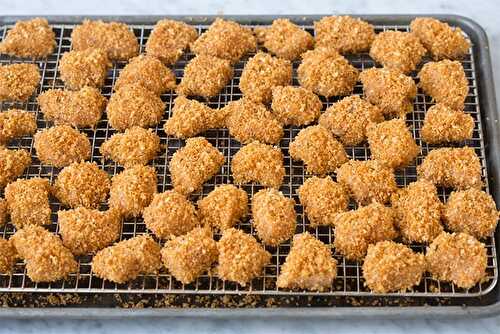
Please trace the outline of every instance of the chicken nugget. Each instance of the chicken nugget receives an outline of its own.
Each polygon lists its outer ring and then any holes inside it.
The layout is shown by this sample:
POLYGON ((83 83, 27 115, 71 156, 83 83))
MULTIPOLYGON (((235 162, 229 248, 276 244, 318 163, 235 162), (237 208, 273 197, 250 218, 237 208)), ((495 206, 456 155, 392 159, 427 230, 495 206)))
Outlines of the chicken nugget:
POLYGON ((32 96, 39 84, 40 80, 39 67, 34 64, 18 64, 0 65, 0 102, 9 101, 26 101, 32 96))
POLYGON ((224 156, 218 149, 214 147, 203 137, 194 137, 186 140, 186 145, 182 148, 178 149, 173 155, 169 165, 172 183, 175 190, 182 194, 189 194, 201 188, 203 184, 214 176, 220 169, 224 163, 224 156))
POLYGON ((88 50, 77 51, 75 50, 64 53, 60 60, 58 69, 62 80, 67 88, 73 90, 79 90, 86 86, 97 88, 103 88, 108 69, 112 66, 106 54, 106 52, 100 49, 86 49, 88 50))
POLYGON ((55 35, 47 20, 39 17, 31 20, 17 21, 12 29, 9 30, 1 43, 0 41, 0 53, 25 58, 43 58, 52 54, 56 46, 55 35))
POLYGON ((8 219, 8 212, 7 203, 4 199, 0 198, 0 227, 4 226, 7 223, 8 219))
POLYGON ((18 150, 14 150, 8 149, 0 145, 0 189, 3 189, 9 183, 13 181, 17 178, 22 175, 25 170, 30 166, 31 162, 31 157, 28 151, 22 149, 18 150))
POLYGON ((0 274, 6 274, 11 273, 15 264, 17 260, 18 255, 14 246, 12 242, 3 238, 0 238, 0 274))
POLYGON ((303 161, 306 167, 306 171, 309 173, 323 175, 333 172, 338 167, 348 160, 346 153, 342 144, 335 139, 331 132, 321 126, 317 125, 315 126, 310 126, 300 131, 289 146, 289 152, 292 159, 303 161))
POLYGON ((471 115, 465 113, 457 110, 453 110, 444 104, 438 103, 427 110, 420 133, 422 140, 430 144, 435 144, 465 141, 472 138, 475 125, 474 120, 471 115))
POLYGON ((235 184, 243 184, 256 182, 263 186, 268 187, 279 188, 283 182, 285 171, 283 159, 283 154, 279 148, 257 142, 253 142, 243 147, 233 156, 231 163, 232 176, 235 184))
POLYGON ((0 145, 4 145, 8 143, 13 139, 26 136, 31 135, 36 132, 37 126, 35 113, 25 111, 18 109, 11 109, 7 111, 0 112, 0 145))
POLYGON ((307 125, 315 121, 320 116, 322 105, 321 101, 317 95, 310 91, 302 87, 284 86, 277 86, 272 88, 272 101, 271 108, 274 115, 279 121, 285 125, 292 125, 296 126, 307 125))

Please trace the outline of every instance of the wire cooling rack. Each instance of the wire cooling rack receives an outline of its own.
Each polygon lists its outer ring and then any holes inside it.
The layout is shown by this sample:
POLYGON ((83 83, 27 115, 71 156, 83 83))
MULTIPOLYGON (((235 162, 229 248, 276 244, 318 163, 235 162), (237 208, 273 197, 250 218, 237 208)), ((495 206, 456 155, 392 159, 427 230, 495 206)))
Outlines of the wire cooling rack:
MULTIPOLYGON (((79 271, 65 280, 54 283, 34 283, 27 277, 24 264, 18 261, 12 274, 0 274, 0 291, 19 292, 157 293, 293 295, 374 296, 364 285, 360 263, 348 261, 338 254, 333 253, 338 262, 337 277, 330 290, 321 293, 302 291, 281 291, 276 286, 276 278, 290 248, 290 243, 286 242, 277 247, 268 249, 273 255, 263 274, 243 289, 236 284, 218 279, 215 274, 205 274, 189 285, 183 285, 163 269, 158 275, 144 275, 127 284, 116 284, 97 278, 91 271, 91 255, 78 257, 79 271)), ((385 294, 385 296, 438 297, 472 297, 486 294, 496 285, 498 274, 495 243, 492 235, 485 240, 487 251, 487 277, 483 282, 467 290, 461 289, 450 283, 439 282, 426 274, 419 285, 412 292, 385 294)), ((331 227, 311 228, 295 193, 307 176, 301 162, 291 160, 288 150, 289 144, 301 128, 288 127, 280 144, 284 157, 286 172, 281 192, 295 200, 298 217, 297 233, 308 231, 327 244, 332 244, 334 237, 331 227)), ((486 159, 473 54, 471 49, 462 61, 469 84, 469 91, 464 108, 476 121, 472 139, 458 146, 468 145, 474 148, 481 161, 483 179, 487 179, 486 159)), ((421 141, 420 132, 426 110, 433 104, 430 97, 426 96, 419 89, 412 113, 407 114, 407 123, 422 151, 413 164, 396 172, 397 184, 402 187, 416 180, 416 167, 433 147, 421 141)), ((63 88, 57 69, 61 55, 71 49, 71 33, 75 25, 53 25, 57 43, 56 52, 44 60, 32 62, 39 66, 42 78, 37 93, 52 88, 63 88)), ((219 173, 205 184, 201 191, 191 196, 194 201, 206 195, 218 185, 232 182, 230 165, 231 159, 241 146, 238 142, 231 138, 226 129, 210 130, 203 135, 225 155, 225 163, 219 173)), ((174 152, 183 145, 183 141, 167 136, 161 128, 170 115, 176 94, 172 92, 161 96, 166 105, 165 116, 155 129, 166 149, 152 163, 158 174, 158 191, 171 190, 171 181, 167 165, 174 152)), ((83 130, 90 138, 92 145, 92 160, 111 175, 119 173, 122 169, 111 161, 104 161, 99 152, 99 146, 115 132, 109 126, 105 116, 94 130, 83 130)), ((38 176, 54 180, 60 170, 40 163, 34 151, 32 137, 25 137, 11 143, 10 148, 24 148, 30 152, 33 160, 32 164, 24 174, 26 178, 38 176)), ((235 65, 234 77, 218 96, 206 102, 212 107, 219 108, 242 96, 238 86, 243 67, 247 57, 235 65)), ((21 108, 36 114, 38 127, 45 128, 52 125, 44 120, 36 101, 36 97, 31 97, 27 103, 0 103, 2 111, 12 107, 21 108)), ((141 218, 123 221, 121 239, 125 239, 148 232, 141 218)), ((116 79, 126 63, 118 61, 109 72, 102 93, 109 98, 116 79)), ((153 25, 131 25, 143 51, 153 25)), ((376 66, 367 53, 348 57, 352 64, 360 70, 376 66)), ((365 146, 345 147, 349 157, 360 160, 370 159, 369 148, 365 146)), ((184 67, 194 54, 186 53, 173 68, 178 79, 182 77, 184 67)), ((54 232, 58 231, 57 212, 62 206, 52 197, 51 202, 53 223, 48 228, 54 232)), ((409 31, 408 25, 377 25, 377 32, 388 30, 409 31)), ((9 222, 0 231, 3 238, 8 238, 16 231, 9 222)), ((28 61, 1 55, 0 64, 8 64, 28 61)), ((255 234, 250 220, 239 223, 238 227, 249 233, 255 234)), ((260 190, 260 186, 248 185, 243 187, 250 196, 260 190)), ((450 192, 439 188, 439 197, 445 202, 450 192)), ((322 99, 325 109, 339 98, 322 99)), ((3 39, 11 26, 0 26, 0 35, 3 39)), ((294 62, 294 73, 293 84, 298 85, 296 72, 299 62, 294 62)), ((354 94, 362 95, 362 85, 355 86, 354 94)), ((426 246, 410 245, 414 250, 422 252, 426 246)), ((200 34, 207 29, 208 25, 196 25, 200 34)), ((313 26, 303 25, 305 29, 313 34, 313 26)), ((411 74, 415 80, 418 70, 411 74)))

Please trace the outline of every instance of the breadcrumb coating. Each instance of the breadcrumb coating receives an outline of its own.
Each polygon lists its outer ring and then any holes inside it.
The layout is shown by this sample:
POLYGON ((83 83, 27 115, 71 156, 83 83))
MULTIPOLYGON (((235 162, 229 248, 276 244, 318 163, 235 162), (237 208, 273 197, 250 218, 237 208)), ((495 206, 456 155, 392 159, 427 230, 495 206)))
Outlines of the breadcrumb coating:
POLYGON ((60 60, 58 69, 62 80, 67 88, 73 90, 79 90, 86 86, 97 88, 103 88, 108 69, 111 67, 111 63, 108 58, 105 51, 100 49, 88 49, 86 50, 78 51, 74 50, 64 53, 60 60))
POLYGON ((231 228, 224 231, 222 236, 217 245, 219 253, 217 272, 220 279, 232 281, 236 282, 244 287, 248 283, 254 278, 262 274, 265 266, 271 261, 271 254, 252 236, 234 228, 231 228))
POLYGON ((0 65, 0 102, 9 101, 26 101, 32 96, 38 86, 41 79, 38 66, 34 64, 18 64, 0 65))
POLYGON ((22 149, 14 150, 8 149, 0 145, 0 189, 4 189, 7 184, 13 181, 23 174, 24 171, 30 166, 31 162, 31 157, 28 151, 22 149))
POLYGON ((291 289, 304 289, 314 291, 323 291, 331 288, 334 280, 337 274, 337 262, 332 256, 330 247, 306 232, 293 236, 292 246, 289 253, 286 258, 285 263, 281 266, 280 273, 277 279, 277 287, 291 289))
POLYGON ((189 194, 201 188, 203 184, 214 176, 220 169, 224 163, 224 156, 218 149, 214 147, 203 137, 194 137, 186 140, 186 145, 182 148, 178 149, 173 155, 169 165, 173 187, 178 192, 182 194, 189 194))
POLYGON ((0 112, 0 145, 4 145, 8 143, 13 139, 26 136, 31 135, 36 132, 37 126, 35 113, 25 111, 18 109, 11 109, 9 110, 0 112))
POLYGON ((0 227, 4 226, 7 223, 8 219, 8 212, 7 203, 4 199, 0 198, 0 227))
POLYGON ((427 110, 422 128, 421 127, 420 134, 423 140, 429 144, 434 144, 456 142, 461 142, 472 138, 473 134, 473 130, 475 125, 472 116, 461 111, 451 109, 444 104, 438 103, 427 110))
POLYGON ((245 184, 255 182, 263 186, 268 187, 279 188, 283 182, 285 171, 283 159, 283 154, 279 148, 257 142, 253 142, 243 147, 233 156, 231 163, 232 176, 235 184, 245 184))
POLYGON ((314 122, 320 115, 322 107, 321 99, 311 91, 301 87, 285 86, 277 86, 272 88, 272 101, 271 108, 274 115, 279 121, 285 125, 292 125, 296 126, 307 125, 314 122))
POLYGON ((6 274, 11 273, 16 262, 18 256, 16 250, 11 241, 7 240, 3 238, 0 238, 0 274, 6 274))
POLYGON ((460 288, 470 288, 485 278, 486 274, 487 260, 487 251, 485 245, 466 233, 450 233, 442 232, 427 249, 426 255, 427 269, 436 280, 452 282, 460 288))
POLYGON ((55 35, 47 20, 39 17, 29 20, 17 21, 12 29, 9 30, 1 43, 0 41, 0 53, 25 58, 43 58, 52 54, 56 46, 55 35))

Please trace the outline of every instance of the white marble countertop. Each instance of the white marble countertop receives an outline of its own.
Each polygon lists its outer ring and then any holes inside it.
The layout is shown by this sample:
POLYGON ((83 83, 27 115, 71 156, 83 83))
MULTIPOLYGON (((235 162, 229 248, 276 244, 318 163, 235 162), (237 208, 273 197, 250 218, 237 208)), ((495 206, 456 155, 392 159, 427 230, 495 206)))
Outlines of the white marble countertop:
MULTIPOLYGON (((0 0, 0 15, 154 15, 235 14, 330 14, 341 13, 364 14, 455 14, 470 17, 485 28, 490 42, 495 76, 497 101, 500 101, 500 26, 497 22, 500 11, 500 4, 497 0, 481 1, 459 0, 429 0, 407 1, 382 0, 376 1, 292 0, 287 1, 263 0, 207 0, 189 1, 167 0, 84 0, 74 1, 46 0, 42 1, 30 0, 0 0)), ((0 333, 167 333, 288 333, 312 333, 333 332, 337 334, 358 332, 370 334, 381 333, 438 333, 443 334, 478 333, 500 333, 500 317, 485 319, 441 320, 365 321, 291 320, 264 321, 256 319, 242 321, 238 320, 166 319, 104 320, 98 321, 0 320, 0 333)))

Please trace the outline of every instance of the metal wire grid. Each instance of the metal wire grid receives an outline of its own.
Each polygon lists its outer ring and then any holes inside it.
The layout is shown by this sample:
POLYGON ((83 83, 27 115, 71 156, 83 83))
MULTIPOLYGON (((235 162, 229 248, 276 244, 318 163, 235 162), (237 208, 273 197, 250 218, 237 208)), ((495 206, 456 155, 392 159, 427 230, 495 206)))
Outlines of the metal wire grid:
MULTIPOLYGON (((276 278, 290 248, 290 243, 286 242, 277 247, 268 249, 273 256, 263 275, 255 279, 246 287, 241 287, 234 283, 223 281, 211 274, 205 274, 189 285, 183 285, 163 269, 158 275, 144 275, 127 284, 115 284, 95 277, 91 271, 91 256, 79 256, 79 272, 62 281, 54 283, 34 283, 27 277, 24 264, 18 261, 12 274, 0 274, 0 291, 19 292, 81 292, 104 293, 164 293, 294 295, 371 296, 375 295, 364 286, 360 263, 349 261, 338 254, 333 254, 338 262, 337 277, 330 290, 321 293, 302 291, 280 291, 276 286, 276 278)), ((383 296, 437 297, 473 297, 486 294, 496 285, 498 274, 495 243, 492 235, 485 240, 488 259, 486 281, 468 290, 461 289, 450 283, 444 283, 433 279, 427 274, 413 291, 404 293, 391 293, 383 296)), ((280 146, 283 152, 286 175, 281 191, 295 200, 298 217, 297 233, 308 231, 327 244, 332 244, 334 237, 331 227, 319 227, 311 229, 299 203, 296 191, 307 177, 301 162, 291 161, 287 146, 301 129, 296 127, 285 128, 285 134, 280 146)), ((469 84, 469 92, 464 109, 476 120, 472 139, 463 144, 474 147, 481 160, 483 178, 487 179, 486 159, 474 65, 474 56, 471 49, 466 58, 462 61, 469 84)), ((423 150, 415 163, 395 172, 398 186, 404 186, 416 180, 416 167, 433 147, 421 141, 420 131, 426 111, 434 103, 419 90, 414 105, 414 111, 407 115, 407 124, 411 127, 414 137, 423 150)), ((60 56, 71 49, 70 35, 75 25, 53 25, 57 43, 56 52, 47 59, 33 62, 39 66, 42 78, 37 94, 47 89, 64 87, 57 71, 60 56)), ((217 185, 232 182, 230 164, 231 158, 241 146, 238 142, 231 138, 226 128, 205 132, 204 136, 224 154, 225 162, 220 172, 203 186, 202 191, 191 196, 194 201, 209 193, 217 185)), ((162 129, 164 122, 169 117, 176 95, 172 92, 161 96, 166 105, 166 115, 154 129, 167 149, 151 163, 158 172, 158 191, 164 191, 172 187, 167 165, 174 152, 183 145, 183 141, 167 136, 162 129)), ((119 173, 123 169, 111 161, 104 161, 99 152, 99 146, 116 131, 110 128, 106 119, 102 119, 94 130, 83 130, 90 138, 92 145, 92 160, 111 175, 119 173)), ((60 170, 40 163, 34 151, 32 137, 26 137, 10 143, 9 148, 23 148, 29 150, 33 160, 32 164, 24 174, 26 178, 38 176, 54 180, 60 170)), ((206 102, 212 107, 219 108, 231 101, 239 99, 242 95, 238 86, 245 59, 235 66, 234 77, 218 96, 206 102)), ((34 96, 25 103, 0 103, 1 110, 16 107, 35 113, 39 129, 52 126, 44 120, 34 96)), ((121 240, 148 232, 141 218, 122 222, 121 240)), ((102 93, 109 98, 116 79, 126 62, 117 62, 109 72, 102 93)), ((348 57, 352 64, 360 70, 376 65, 366 53, 348 57)), ((350 158, 365 160, 371 157, 366 143, 364 146, 345 147, 350 158)), ((142 51, 153 26, 149 25, 131 25, 139 41, 142 51)), ((53 223, 47 228, 58 233, 57 212, 62 207, 55 199, 51 199, 53 223)), ((179 81, 183 74, 183 68, 193 55, 187 52, 173 68, 179 81)), ((408 31, 408 26, 376 25, 376 31, 393 30, 408 31)), ((0 232, 3 237, 8 238, 16 231, 9 222, 0 232)), ((238 227, 255 235, 251 219, 240 223, 238 227)), ((0 64, 7 64, 28 61, 1 55, 0 64)), ((243 186, 250 196, 262 188, 256 185, 243 186)), ((322 99, 325 108, 329 106, 339 98, 322 99)), ((440 188, 439 195, 444 202, 450 192, 440 188)), ((425 245, 410 245, 415 251, 424 251, 425 245)), ((355 88, 354 94, 362 95, 362 87, 359 83, 355 88)), ((0 30, 3 39, 10 26, 2 26, 0 30)), ((294 61, 294 85, 298 85, 295 71, 299 63, 294 61)), ((207 25, 198 25, 197 29, 200 34, 207 29, 207 25)), ((302 27, 313 34, 313 26, 302 27)), ((411 75, 415 80, 417 71, 411 75)))

